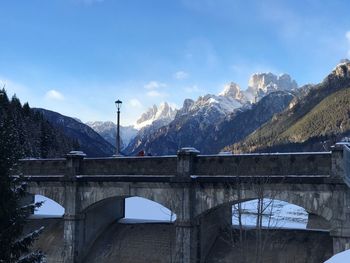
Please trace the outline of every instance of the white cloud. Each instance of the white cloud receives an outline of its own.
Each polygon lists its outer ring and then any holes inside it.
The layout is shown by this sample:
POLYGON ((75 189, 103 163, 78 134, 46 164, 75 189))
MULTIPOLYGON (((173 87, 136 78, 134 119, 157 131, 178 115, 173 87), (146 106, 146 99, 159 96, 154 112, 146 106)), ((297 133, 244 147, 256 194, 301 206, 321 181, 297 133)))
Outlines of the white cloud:
POLYGON ((186 79, 190 76, 189 75, 187 72, 183 71, 178 71, 174 74, 174 78, 178 80, 181 80, 186 79))
POLYGON ((144 88, 149 90, 153 90, 157 89, 164 88, 167 86, 165 83, 163 83, 156 81, 150 81, 149 83, 145 84, 144 88))
POLYGON ((130 105, 134 108, 142 108, 142 103, 137 99, 131 99, 129 102, 130 105))
POLYGON ((161 97, 165 95, 155 90, 152 90, 146 93, 148 95, 146 96, 153 97, 161 97))
POLYGON ((64 100, 64 96, 59 92, 56 90, 50 90, 45 94, 45 98, 51 100, 60 100, 58 101, 64 100))

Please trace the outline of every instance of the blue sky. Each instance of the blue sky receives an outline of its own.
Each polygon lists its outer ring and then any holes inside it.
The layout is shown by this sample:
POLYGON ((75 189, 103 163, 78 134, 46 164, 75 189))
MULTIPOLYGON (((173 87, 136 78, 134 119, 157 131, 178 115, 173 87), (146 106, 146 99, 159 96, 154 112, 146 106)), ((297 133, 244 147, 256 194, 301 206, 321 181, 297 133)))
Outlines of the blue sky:
POLYGON ((0 0, 0 79, 10 93, 16 93, 22 101, 28 101, 32 107, 42 107, 87 121, 100 120, 115 120, 114 100, 118 98, 123 101, 121 124, 131 124, 149 106, 165 101, 181 107, 184 98, 196 98, 207 93, 219 93, 226 82, 235 81, 245 90, 250 75, 255 72, 289 73, 300 85, 319 82, 343 58, 350 57, 350 34, 349 1, 297 0, 293 1, 187 0, 33 0, 0 0))

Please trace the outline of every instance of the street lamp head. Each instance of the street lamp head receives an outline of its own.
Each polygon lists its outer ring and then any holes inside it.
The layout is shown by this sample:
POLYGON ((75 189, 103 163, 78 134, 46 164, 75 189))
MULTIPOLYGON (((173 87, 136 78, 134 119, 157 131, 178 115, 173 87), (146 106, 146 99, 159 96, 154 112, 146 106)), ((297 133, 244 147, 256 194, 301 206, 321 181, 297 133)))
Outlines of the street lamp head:
POLYGON ((122 103, 122 101, 118 99, 116 102, 115 100, 115 104, 118 110, 120 110, 122 103))

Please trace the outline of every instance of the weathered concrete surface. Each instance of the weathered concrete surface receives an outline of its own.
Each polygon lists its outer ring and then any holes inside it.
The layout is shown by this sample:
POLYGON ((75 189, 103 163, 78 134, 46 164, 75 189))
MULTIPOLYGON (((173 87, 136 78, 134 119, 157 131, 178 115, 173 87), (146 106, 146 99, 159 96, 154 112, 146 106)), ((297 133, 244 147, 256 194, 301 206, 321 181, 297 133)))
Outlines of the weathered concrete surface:
MULTIPOLYGON (((327 232, 315 231, 311 232, 303 230, 286 230, 281 229, 277 230, 273 230, 273 232, 263 231, 263 236, 267 241, 264 249, 263 260, 264 263, 322 263, 333 255, 333 244, 332 239, 327 232)), ((239 262, 240 255, 239 244, 238 240, 232 240, 227 233, 219 237, 212 248, 206 261, 208 263, 226 263, 239 262)), ((255 262, 255 237, 254 230, 249 230, 246 235, 247 239, 246 242, 246 262, 255 262)))
MULTIPOLYGON (((87 263, 93 263, 97 262, 110 263, 172 263, 174 259, 173 251, 175 243, 175 224, 166 223, 121 224, 114 222, 101 234, 90 248, 85 251, 86 255, 82 262, 87 263)), ((303 230, 286 230, 280 229, 274 231, 272 236, 269 241, 270 246, 266 248, 266 258, 264 262, 269 263, 273 263, 277 262, 282 263, 320 263, 329 258, 332 254, 332 239, 327 232, 320 232, 314 231, 310 232, 303 230)), ((42 225, 45 225, 45 230, 38 241, 35 243, 35 247, 41 248, 46 254, 49 263, 62 263, 63 261, 59 259, 63 249, 63 219, 46 219, 44 220, 31 220, 27 226, 27 229, 35 229, 42 225)), ((228 238, 227 232, 223 232, 212 241, 212 246, 208 249, 206 257, 202 262, 211 263, 227 263, 236 262, 239 255, 239 250, 235 249, 232 242, 228 238)), ((252 231, 248 231, 249 255, 254 255, 254 250, 255 242, 252 231)))
POLYGON ((172 254, 175 238, 175 229, 173 224, 160 224, 147 223, 143 224, 114 224, 110 226, 108 230, 104 232, 96 242, 86 257, 84 262, 89 263, 101 262, 108 263, 120 262, 121 263, 144 263, 148 262, 157 263, 169 263, 173 262, 174 258, 172 254))
POLYGON ((46 256, 48 263, 64 263, 62 255, 63 251, 63 230, 64 222, 62 218, 49 218, 47 219, 38 219, 28 220, 24 230, 24 234, 31 232, 31 231, 39 229, 41 227, 45 227, 39 238, 34 244, 33 249, 38 249, 44 252, 46 256))
POLYGON ((306 228, 308 229, 323 230, 330 230, 331 227, 329 222, 323 218, 314 214, 310 213, 308 215, 308 220, 306 228))

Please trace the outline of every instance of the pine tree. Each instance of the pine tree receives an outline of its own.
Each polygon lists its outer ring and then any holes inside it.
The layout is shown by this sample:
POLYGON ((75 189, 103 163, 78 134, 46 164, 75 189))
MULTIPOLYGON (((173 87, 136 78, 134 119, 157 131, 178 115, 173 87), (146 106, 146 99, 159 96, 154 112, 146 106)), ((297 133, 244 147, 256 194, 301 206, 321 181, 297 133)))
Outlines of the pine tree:
POLYGON ((16 128, 16 111, 9 111, 9 108, 18 106, 19 101, 15 101, 11 104, 4 90, 0 90, 0 263, 30 263, 43 262, 44 256, 40 251, 32 252, 29 249, 31 245, 38 236, 41 230, 35 231, 26 236, 22 236, 24 226, 26 222, 26 219, 33 209, 40 206, 40 204, 33 204, 22 207, 20 205, 20 201, 25 195, 25 185, 21 179, 10 176, 11 170, 21 153, 18 141, 18 131, 16 128))

